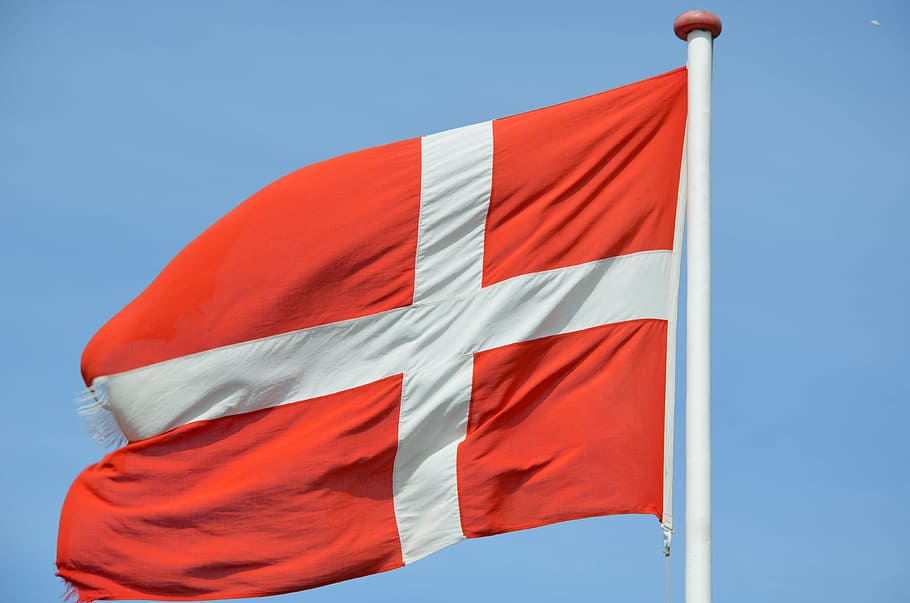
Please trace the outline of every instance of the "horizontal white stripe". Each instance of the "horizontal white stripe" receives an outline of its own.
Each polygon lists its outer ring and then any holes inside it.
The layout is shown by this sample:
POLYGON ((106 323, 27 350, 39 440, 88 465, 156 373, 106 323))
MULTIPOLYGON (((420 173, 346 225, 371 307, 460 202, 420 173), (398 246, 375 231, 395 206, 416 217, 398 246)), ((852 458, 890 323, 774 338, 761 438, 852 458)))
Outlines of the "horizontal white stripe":
POLYGON ((132 441, 148 438, 193 421, 237 414, 299 401, 356 387, 393 375, 452 362, 460 356, 517 342, 628 320, 646 318, 667 319, 672 252, 652 251, 587 263, 578 266, 524 275, 458 297, 402 308, 358 318, 223 347, 96 379, 92 385, 108 387, 112 409, 126 437, 132 441))

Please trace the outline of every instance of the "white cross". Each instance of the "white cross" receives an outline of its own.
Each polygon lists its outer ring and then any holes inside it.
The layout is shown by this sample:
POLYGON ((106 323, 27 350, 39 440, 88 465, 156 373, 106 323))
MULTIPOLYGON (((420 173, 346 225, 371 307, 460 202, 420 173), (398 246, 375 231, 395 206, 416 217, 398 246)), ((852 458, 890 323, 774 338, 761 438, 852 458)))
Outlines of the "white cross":
POLYGON ((457 447, 465 437, 473 375, 473 354, 510 344, 633 319, 674 319, 679 250, 643 252, 564 268, 522 275, 482 288, 485 225, 492 178, 493 138, 491 121, 426 137, 422 141, 422 179, 413 305, 376 314, 222 347, 96 379, 92 387, 107 389, 110 404, 124 434, 130 441, 148 438, 190 422, 254 411, 335 393, 395 375, 404 375, 393 483, 394 506, 405 564, 464 538, 459 515, 456 468, 457 447))

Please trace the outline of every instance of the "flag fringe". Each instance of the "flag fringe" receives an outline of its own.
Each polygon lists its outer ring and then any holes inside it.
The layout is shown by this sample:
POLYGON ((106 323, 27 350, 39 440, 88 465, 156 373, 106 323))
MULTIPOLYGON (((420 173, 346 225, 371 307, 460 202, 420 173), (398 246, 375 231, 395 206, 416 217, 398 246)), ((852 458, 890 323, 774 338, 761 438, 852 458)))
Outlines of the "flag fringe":
POLYGON ((64 582, 65 588, 64 592, 61 598, 65 603, 91 603, 94 599, 82 595, 78 587, 65 578, 62 578, 64 582))
POLYGON ((127 441, 110 409, 108 390, 104 383, 99 383, 88 387, 76 396, 77 412, 86 430, 92 439, 101 445, 107 447, 118 447, 124 445, 127 441))

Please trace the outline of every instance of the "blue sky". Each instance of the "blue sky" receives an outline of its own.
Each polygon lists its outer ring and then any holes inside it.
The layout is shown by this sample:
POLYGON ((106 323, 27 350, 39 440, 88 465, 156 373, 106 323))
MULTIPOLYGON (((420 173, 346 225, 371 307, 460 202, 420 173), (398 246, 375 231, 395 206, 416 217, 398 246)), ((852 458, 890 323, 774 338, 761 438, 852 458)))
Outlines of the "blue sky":
MULTIPOLYGON (((53 575, 58 512, 71 480, 104 453, 84 433, 70 401, 81 387, 78 357, 92 333, 140 291, 182 246, 245 197, 292 169, 341 153, 515 113, 611 88, 675 68, 685 62, 685 45, 672 34, 673 18, 688 8, 708 8, 722 16, 725 31, 716 43, 713 147, 714 319, 714 589, 716 600, 908 601, 910 556, 902 523, 910 495, 907 446, 910 270, 905 242, 910 202, 905 181, 910 165, 910 4, 902 0, 859 2, 682 3, 678 2, 332 2, 53 2, 8 0, 0 5, 0 198, 5 235, 0 241, 3 402, 0 478, 0 599, 26 603, 56 600, 63 587, 53 575)), ((398 571, 274 599, 278 601, 658 601, 665 595, 660 528, 651 516, 592 519, 462 543, 398 571)), ((678 530, 672 566, 673 599, 682 601, 684 530, 678 530)), ((684 514, 683 433, 678 431, 675 515, 681 528, 684 514)))

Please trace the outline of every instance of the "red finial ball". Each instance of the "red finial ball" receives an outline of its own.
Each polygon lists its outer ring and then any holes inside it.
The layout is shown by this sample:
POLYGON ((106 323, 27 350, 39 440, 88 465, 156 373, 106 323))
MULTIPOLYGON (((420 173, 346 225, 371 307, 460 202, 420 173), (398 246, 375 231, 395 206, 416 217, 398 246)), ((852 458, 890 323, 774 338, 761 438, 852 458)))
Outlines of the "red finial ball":
POLYGON ((722 30, 722 24, 720 18, 716 15, 708 11, 702 10, 692 10, 679 15, 674 22, 674 30, 677 36, 683 40, 687 40, 687 36, 692 31, 701 30, 708 31, 714 39, 719 36, 722 30))

